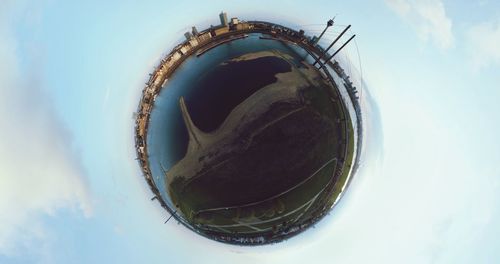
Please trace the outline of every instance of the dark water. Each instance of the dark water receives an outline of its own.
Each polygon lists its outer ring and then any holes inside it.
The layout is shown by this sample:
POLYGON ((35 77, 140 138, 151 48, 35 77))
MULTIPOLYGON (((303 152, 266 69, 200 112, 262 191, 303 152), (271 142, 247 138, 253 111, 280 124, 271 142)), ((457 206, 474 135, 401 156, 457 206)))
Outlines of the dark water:
POLYGON ((263 57, 251 60, 235 62, 223 63, 245 54, 263 51, 270 51, 277 50, 292 56, 297 67, 301 66, 300 61, 307 57, 307 52, 297 46, 273 40, 263 40, 259 39, 260 34, 250 34, 249 37, 218 46, 199 57, 193 56, 187 59, 177 70, 164 87, 157 98, 152 112, 148 135, 148 148, 152 173, 155 181, 166 202, 170 204, 166 194, 163 178, 162 165, 166 171, 185 155, 188 141, 187 132, 182 117, 178 102, 181 96, 185 97, 189 111, 195 124, 203 131, 212 131, 220 125, 233 108, 259 89, 276 81, 275 74, 290 71, 290 65, 283 59, 276 57, 263 57))
POLYGON ((232 62, 216 67, 208 72, 194 84, 198 89, 186 97, 186 101, 193 121, 197 127, 206 132, 212 131, 220 125, 231 111, 235 107, 259 89, 277 81, 276 74, 290 71, 292 66, 286 61, 277 57, 262 57, 250 60, 232 62))

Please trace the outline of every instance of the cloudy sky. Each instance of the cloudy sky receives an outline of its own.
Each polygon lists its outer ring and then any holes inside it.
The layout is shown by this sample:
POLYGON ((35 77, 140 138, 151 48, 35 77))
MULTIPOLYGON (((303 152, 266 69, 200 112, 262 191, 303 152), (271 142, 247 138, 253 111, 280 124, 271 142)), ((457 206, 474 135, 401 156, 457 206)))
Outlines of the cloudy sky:
MULTIPOLYGON (((500 2, 491 0, 463 1, 439 0, 333 1, 209 1, 108 1, 27 1, 1 0, 0 8, 0 114, 3 118, 0 124, 0 263, 137 263, 158 261, 172 263, 294 263, 327 261, 341 263, 500 263, 500 150, 500 73, 500 2), (239 18, 269 20, 305 29, 308 34, 317 34, 326 20, 337 14, 338 25, 352 24, 361 60, 360 70, 366 83, 363 101, 367 117, 366 150, 361 169, 338 207, 312 230, 278 245, 248 248, 220 244, 195 235, 173 221, 162 224, 169 215, 150 199, 151 195, 134 160, 132 114, 136 107, 143 84, 159 58, 181 39, 184 31, 194 25, 201 28, 218 23, 218 14, 222 9, 239 18)), ((356 54, 352 44, 347 54, 356 54)))

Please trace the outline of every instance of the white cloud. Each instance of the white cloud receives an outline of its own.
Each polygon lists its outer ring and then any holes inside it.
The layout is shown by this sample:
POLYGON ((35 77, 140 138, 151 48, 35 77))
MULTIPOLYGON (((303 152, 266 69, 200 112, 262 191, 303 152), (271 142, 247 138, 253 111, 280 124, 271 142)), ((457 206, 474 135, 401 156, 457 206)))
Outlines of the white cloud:
POLYGON ((495 21, 484 22, 480 24, 471 27, 466 34, 467 43, 469 52, 472 56, 473 64, 476 69, 486 67, 491 64, 500 64, 500 19, 499 19, 495 21))
POLYGON ((404 20, 412 26, 416 30, 419 37, 422 41, 427 42, 431 39, 439 48, 444 49, 450 48, 453 44, 454 38, 452 31, 452 21, 447 15, 443 4, 441 0, 386 0, 386 4, 392 9, 404 20))
POLYGON ((91 204, 83 167, 77 153, 72 145, 71 135, 58 116, 44 87, 38 73, 42 71, 41 63, 36 63, 41 57, 21 49, 21 44, 13 33, 13 20, 17 20, 16 11, 8 2, 3 2, 0 13, 0 114, 1 118, 0 131, 0 255, 16 255, 25 250, 42 251, 47 240, 51 235, 44 225, 42 217, 54 215, 57 210, 63 208, 73 208, 82 212, 88 217, 91 213, 91 204))

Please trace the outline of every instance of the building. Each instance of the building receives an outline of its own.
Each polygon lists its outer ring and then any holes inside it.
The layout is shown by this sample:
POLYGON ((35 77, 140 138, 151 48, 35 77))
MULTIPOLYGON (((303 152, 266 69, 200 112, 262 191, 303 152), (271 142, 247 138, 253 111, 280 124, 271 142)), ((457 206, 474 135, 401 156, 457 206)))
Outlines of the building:
MULTIPOLYGON (((164 76, 160 75, 157 75, 159 76, 156 76, 155 80, 154 78, 153 86, 157 86, 161 84, 162 82, 162 77, 164 76)), ((152 90, 151 95, 154 90, 154 88, 152 87, 151 86, 152 90)))
POLYGON ((187 40, 189 41, 193 36, 191 33, 192 32, 186 32, 184 35, 187 40))
POLYGON ((248 23, 237 23, 235 29, 238 30, 243 30, 250 29, 250 24, 248 23))
POLYGON ((179 52, 175 52, 171 57, 172 62, 174 63, 181 58, 181 53, 179 52))
POLYGON ((188 41, 191 47, 196 47, 199 43, 198 39, 197 38, 193 38, 188 41))
POLYGON ((186 55, 190 50, 191 48, 189 44, 188 45, 184 45, 179 49, 182 55, 186 55))
POLYGON ((233 19, 232 17, 229 24, 230 30, 238 30, 238 25, 240 25, 241 24, 239 20, 239 19, 234 17, 233 19))
POLYGON ((316 44, 319 40, 320 39, 316 36, 313 36, 311 40, 312 45, 313 44, 316 44))
POLYGON ((146 125, 147 119, 145 118, 141 118, 140 120, 139 118, 138 131, 139 136, 143 137, 146 133, 146 125))
POLYGON ((229 32, 229 27, 227 26, 221 26, 223 25, 211 28, 211 31, 212 37, 218 36, 225 33, 229 32))
POLYGON ((192 28, 192 35, 194 36, 198 36, 199 34, 199 33, 196 27, 194 25, 192 28))
POLYGON ((202 43, 206 42, 210 40, 212 36, 211 36, 210 32, 207 32, 203 33, 199 35, 198 34, 198 39, 199 43, 202 43))
POLYGON ((225 12, 221 12, 219 15, 219 16, 221 23, 222 26, 228 26, 228 24, 227 13, 225 12))

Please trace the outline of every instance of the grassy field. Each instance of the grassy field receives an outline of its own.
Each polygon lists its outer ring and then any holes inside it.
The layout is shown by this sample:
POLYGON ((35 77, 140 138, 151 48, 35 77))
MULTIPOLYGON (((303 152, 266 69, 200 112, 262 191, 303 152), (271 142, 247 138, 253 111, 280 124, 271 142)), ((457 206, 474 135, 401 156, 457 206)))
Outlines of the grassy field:
POLYGON ((320 78, 318 73, 316 84, 300 90, 299 102, 277 104, 257 122, 251 125, 255 128, 265 126, 252 140, 252 144, 246 148, 221 158, 220 163, 203 171, 203 176, 187 182, 181 177, 175 178, 168 187, 179 214, 200 231, 205 233, 245 236, 254 236, 266 234, 272 236, 285 233, 292 228, 308 226, 325 214, 341 194, 348 178, 354 152, 354 137, 352 124, 341 99, 332 86, 320 78), (271 120, 279 120, 272 126, 266 126, 271 120))

